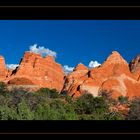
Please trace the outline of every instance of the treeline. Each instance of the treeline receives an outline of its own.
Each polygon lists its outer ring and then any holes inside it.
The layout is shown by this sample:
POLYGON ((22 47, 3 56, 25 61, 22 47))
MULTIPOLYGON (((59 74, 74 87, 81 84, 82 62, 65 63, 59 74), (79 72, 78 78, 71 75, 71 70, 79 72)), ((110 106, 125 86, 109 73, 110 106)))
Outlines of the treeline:
POLYGON ((58 93, 55 89, 51 90, 47 89, 48 88, 43 88, 35 92, 29 92, 21 88, 13 88, 13 89, 9 91, 4 83, 0 83, 0 120, 126 120, 133 119, 135 120, 140 119, 140 99, 136 98, 130 102, 131 101, 128 101, 126 97, 121 97, 117 100, 113 100, 113 99, 108 97, 108 92, 107 94, 104 90, 99 97, 94 97, 90 94, 85 94, 79 98, 78 99, 74 99, 66 95, 58 94, 58 93), (112 112, 111 110, 110 112, 110 107, 118 103, 123 104, 130 104, 130 109, 127 115, 125 115, 121 112, 117 111, 112 112))

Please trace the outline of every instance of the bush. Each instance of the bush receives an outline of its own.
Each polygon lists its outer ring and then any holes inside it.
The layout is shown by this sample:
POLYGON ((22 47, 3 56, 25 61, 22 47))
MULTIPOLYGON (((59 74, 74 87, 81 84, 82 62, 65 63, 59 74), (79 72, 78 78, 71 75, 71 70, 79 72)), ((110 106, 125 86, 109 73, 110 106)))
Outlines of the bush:
POLYGON ((53 116, 51 116, 50 108, 51 107, 47 104, 44 104, 42 103, 38 105, 34 113, 35 119, 36 120, 49 120, 50 119, 51 121, 50 117, 52 117, 53 120, 53 116))
POLYGON ((65 98, 66 102, 71 103, 69 104, 73 103, 73 98, 70 96, 66 95, 65 98))
POLYGON ((135 98, 131 101, 130 108, 128 115, 126 118, 128 120, 140 120, 140 98, 138 97, 136 98, 135 98))
MULTIPOLYGON (((0 98, 0 120, 118 120, 123 119, 122 115, 118 112, 112 112, 112 114, 109 110, 109 106, 114 104, 114 100, 110 98, 106 92, 103 92, 102 96, 97 97, 93 97, 92 94, 88 94, 88 93, 83 95, 77 99, 73 99, 72 97, 66 95, 62 95, 58 93, 55 89, 42 88, 39 90, 35 92, 28 92, 22 88, 14 88, 10 91, 8 91, 6 85, 2 82, 0 86, 1 86, 0 91, 1 91, 0 98)), ((138 108, 139 103, 135 109, 136 113, 138 113, 138 108)), ((124 99, 123 101, 121 96, 120 99, 119 97, 120 102, 125 101, 124 99)), ((133 108, 130 110, 134 110, 133 108)), ((130 113, 131 115, 132 117, 132 113, 130 113)))
POLYGON ((112 91, 109 92, 105 90, 100 90, 99 92, 99 96, 103 97, 106 101, 107 100, 112 99, 111 94, 112 96, 112 91))
POLYGON ((93 112, 94 112, 94 106, 93 99, 94 97, 90 94, 85 94, 83 95, 77 99, 74 105, 75 106, 75 110, 77 114, 89 114, 93 112))
POLYGON ((76 102, 75 109, 77 114, 93 114, 97 115, 95 114, 100 114, 105 113, 108 109, 108 104, 107 106, 106 102, 103 97, 98 97, 94 98, 91 94, 85 94, 79 98, 76 102))
POLYGON ((37 106, 35 113, 35 119, 38 120, 76 120, 77 118, 75 111, 74 113, 74 108, 69 104, 65 104, 64 102, 59 99, 55 99, 57 100, 53 100, 49 103, 45 103, 45 101, 43 104, 43 102, 37 106))
POLYGON ((2 82, 0 82, 0 94, 6 94, 4 93, 8 92, 6 84, 2 82))
POLYGON ((118 96, 118 101, 122 104, 127 104, 128 102, 128 97, 124 96, 120 96, 119 98, 118 96))
POLYGON ((27 94, 27 91, 26 91, 22 88, 14 88, 10 91, 9 92, 7 96, 7 97, 12 99, 12 105, 13 103, 16 107, 19 102, 20 104, 21 99, 27 94))
POLYGON ((23 98, 19 104, 18 103, 17 110, 18 120, 33 120, 34 118, 34 113, 31 111, 24 98, 23 98))
POLYGON ((36 109, 37 105, 43 102, 47 102, 47 99, 46 98, 44 99, 40 97, 40 96, 33 93, 29 93, 24 96, 24 97, 26 101, 28 106, 29 106, 32 111, 36 109))
POLYGON ((66 103, 64 107, 65 111, 64 116, 63 115, 63 120, 78 120, 78 116, 75 111, 75 109, 72 104, 67 103, 67 105, 66 103))
POLYGON ((2 106, 0 106, 0 120, 16 120, 18 118, 17 115, 16 110, 12 108, 10 108, 6 105, 2 106))
POLYGON ((2 95, 0 93, 0 106, 3 106, 6 98, 2 95))
POLYGON ((59 94, 56 89, 54 89, 42 88, 36 92, 41 96, 47 97, 50 98, 58 98, 59 96, 59 94))
POLYGON ((107 103, 109 105, 116 105, 118 101, 112 98, 112 91, 101 90, 99 93, 99 96, 103 97, 103 98, 107 103))
POLYGON ((107 113, 104 117, 105 120, 124 120, 125 119, 123 115, 119 112, 111 112, 107 113))

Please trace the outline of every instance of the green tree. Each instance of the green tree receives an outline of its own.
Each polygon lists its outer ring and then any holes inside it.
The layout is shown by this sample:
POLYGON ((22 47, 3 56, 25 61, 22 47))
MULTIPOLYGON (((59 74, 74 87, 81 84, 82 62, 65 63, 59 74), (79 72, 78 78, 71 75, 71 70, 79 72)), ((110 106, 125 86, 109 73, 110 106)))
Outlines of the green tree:
POLYGON ((33 120, 34 118, 34 113, 31 111, 24 98, 23 98, 19 104, 18 104, 17 108, 18 120, 33 120))
POLYGON ((16 120, 17 118, 17 114, 15 109, 14 108, 10 108, 6 105, 2 106, 0 106, 0 120, 16 120))
POLYGON ((49 98, 58 98, 59 96, 59 92, 55 89, 42 88, 40 89, 36 92, 36 93, 44 97, 49 98))
POLYGON ((52 120, 50 119, 51 115, 50 106, 49 105, 44 103, 45 104, 42 103, 38 105, 34 113, 35 117, 35 120, 50 120, 48 119, 52 120))
POLYGON ((82 96, 78 99, 77 98, 75 109, 78 114, 89 114, 97 112, 95 113, 104 112, 108 109, 108 106, 103 97, 94 97, 90 94, 85 94, 82 96))

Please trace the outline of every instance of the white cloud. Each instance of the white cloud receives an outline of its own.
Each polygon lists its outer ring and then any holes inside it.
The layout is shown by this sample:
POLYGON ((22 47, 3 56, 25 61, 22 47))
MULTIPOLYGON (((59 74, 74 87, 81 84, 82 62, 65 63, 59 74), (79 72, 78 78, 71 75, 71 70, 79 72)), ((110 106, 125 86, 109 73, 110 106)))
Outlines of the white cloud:
POLYGON ((57 53, 56 52, 44 47, 45 46, 38 46, 37 44, 33 44, 35 45, 30 46, 30 51, 32 52, 42 54, 40 55, 45 56, 49 55, 55 57, 56 57, 57 53))
POLYGON ((90 61, 89 66, 91 68, 97 67, 98 66, 102 64, 98 63, 98 61, 90 61))
POLYGON ((64 69, 65 74, 68 74, 73 71, 74 67, 69 67, 68 65, 64 65, 63 67, 63 71, 64 69))
MULTIPOLYGON (((72 72, 74 68, 75 67, 71 67, 67 65, 65 65, 64 64, 63 69, 66 75, 67 74, 68 74, 72 72)), ((98 61, 90 61, 89 65, 88 66, 89 68, 93 68, 98 66, 102 64, 98 63, 98 61)))
POLYGON ((13 70, 18 66, 20 65, 17 64, 7 64, 6 67, 7 65, 7 69, 12 69, 13 70))

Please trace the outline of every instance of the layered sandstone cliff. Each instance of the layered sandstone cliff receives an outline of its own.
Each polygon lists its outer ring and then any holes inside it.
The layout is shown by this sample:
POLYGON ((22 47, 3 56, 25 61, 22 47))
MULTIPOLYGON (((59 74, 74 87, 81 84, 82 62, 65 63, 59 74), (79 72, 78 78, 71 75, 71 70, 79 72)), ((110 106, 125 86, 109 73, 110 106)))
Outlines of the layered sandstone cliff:
POLYGON ((36 85, 40 87, 46 87, 52 89, 56 89, 60 92, 63 87, 65 74, 64 73, 61 65, 55 62, 54 58, 51 56, 47 56, 43 58, 40 54, 29 52, 25 52, 24 56, 21 60, 19 67, 18 67, 9 74, 11 75, 7 77, 8 84, 17 85, 36 85))
POLYGON ((134 97, 135 96, 140 96, 140 82, 138 81, 137 80, 135 74, 130 71, 128 63, 127 63, 117 51, 113 51, 111 55, 107 58, 103 64, 97 67, 90 70, 86 69, 77 69, 67 76, 65 86, 63 90, 63 91, 67 92, 67 94, 74 97, 78 97, 83 94, 85 93, 89 93, 96 97, 97 96, 99 96, 102 91, 105 91, 111 93, 111 95, 113 98, 117 98, 120 96, 127 96, 130 98, 134 97))

